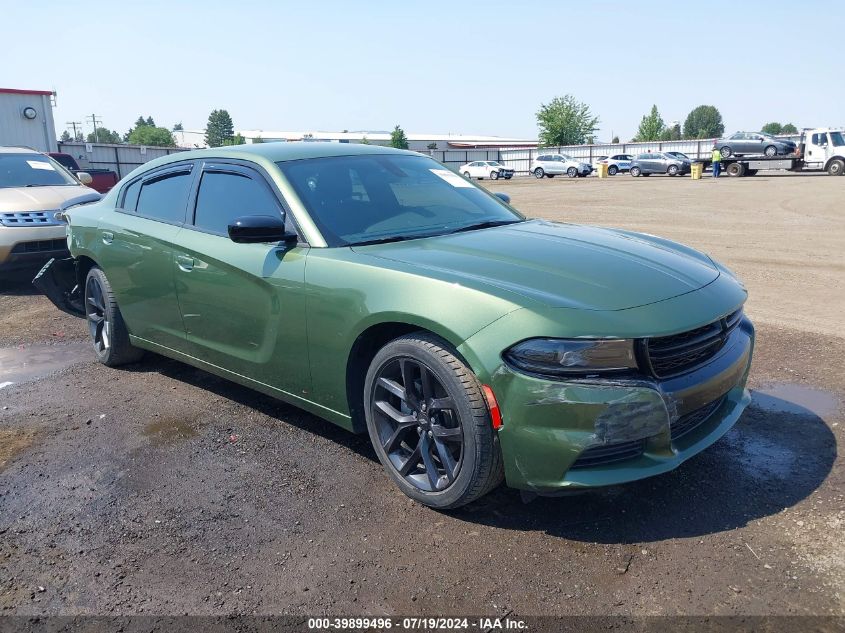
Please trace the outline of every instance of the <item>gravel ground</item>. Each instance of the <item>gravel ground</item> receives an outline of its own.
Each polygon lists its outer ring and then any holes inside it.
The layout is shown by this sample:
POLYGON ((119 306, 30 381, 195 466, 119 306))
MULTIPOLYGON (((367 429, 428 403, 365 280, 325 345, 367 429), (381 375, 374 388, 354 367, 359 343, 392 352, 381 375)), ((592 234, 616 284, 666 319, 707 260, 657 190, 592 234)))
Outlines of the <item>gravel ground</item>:
POLYGON ((388 482, 367 441, 301 411, 176 362, 151 355, 135 366, 115 371, 96 364, 84 346, 85 324, 60 313, 21 282, 0 285, 0 380, 16 383, 0 389, 0 614, 307 614, 362 615, 475 613, 525 616, 542 614, 843 615, 845 480, 836 447, 842 436, 845 346, 841 281, 845 238, 841 203, 845 179, 788 176, 700 182, 656 177, 641 179, 619 176, 609 180, 515 180, 490 187, 511 193, 514 205, 534 216, 633 228, 680 239, 719 257, 747 281, 751 294, 749 309, 758 326, 758 348, 751 379, 754 403, 728 436, 672 473, 626 486, 565 497, 530 499, 504 487, 459 512, 437 513, 409 501, 388 482))

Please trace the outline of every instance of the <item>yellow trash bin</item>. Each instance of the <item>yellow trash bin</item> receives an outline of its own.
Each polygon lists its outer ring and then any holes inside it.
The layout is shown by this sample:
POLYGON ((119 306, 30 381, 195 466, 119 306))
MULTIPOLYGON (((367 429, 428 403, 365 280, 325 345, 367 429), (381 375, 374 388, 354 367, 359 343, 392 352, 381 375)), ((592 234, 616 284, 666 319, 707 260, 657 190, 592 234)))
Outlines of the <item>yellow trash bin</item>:
POLYGON ((608 178, 608 164, 599 163, 597 167, 597 174, 599 178, 608 178))
POLYGON ((702 178, 703 168, 703 163, 698 162, 691 164, 691 178, 697 180, 702 178))

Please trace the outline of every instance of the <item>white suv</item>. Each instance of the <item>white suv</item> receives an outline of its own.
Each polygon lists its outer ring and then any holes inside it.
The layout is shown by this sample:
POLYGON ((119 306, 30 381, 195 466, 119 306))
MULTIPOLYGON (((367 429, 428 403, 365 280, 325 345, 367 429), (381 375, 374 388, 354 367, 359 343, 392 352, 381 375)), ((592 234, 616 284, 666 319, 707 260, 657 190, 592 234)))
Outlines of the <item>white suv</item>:
POLYGON ((24 269, 36 269, 52 257, 67 255, 66 232, 65 224, 55 218, 55 212, 77 205, 100 199, 101 195, 81 183, 87 179, 89 183, 92 176, 81 171, 76 178, 48 156, 30 149, 17 147, 0 147, 0 273, 24 269))
POLYGON ((536 178, 540 179, 545 176, 551 178, 557 175, 565 174, 571 178, 588 176, 591 173, 593 168, 589 163, 578 161, 567 155, 554 153, 556 154, 542 154, 532 161, 530 170, 536 178))

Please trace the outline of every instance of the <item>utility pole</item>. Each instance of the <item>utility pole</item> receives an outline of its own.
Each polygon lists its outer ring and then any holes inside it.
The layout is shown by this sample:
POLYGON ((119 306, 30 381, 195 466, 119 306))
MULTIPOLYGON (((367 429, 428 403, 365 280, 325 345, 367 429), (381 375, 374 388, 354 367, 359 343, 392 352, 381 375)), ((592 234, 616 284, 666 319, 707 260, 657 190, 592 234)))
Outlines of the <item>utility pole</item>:
POLYGON ((73 140, 76 141, 81 137, 81 130, 82 122, 72 121, 66 123, 66 125, 72 127, 73 131, 73 140), (78 134, 77 127, 79 125, 79 132, 78 134))
POLYGON ((93 125, 94 129, 95 142, 99 143, 98 133, 98 129, 102 124, 102 120, 98 119, 97 115, 93 114, 89 117, 86 117, 86 120, 90 121, 93 125))

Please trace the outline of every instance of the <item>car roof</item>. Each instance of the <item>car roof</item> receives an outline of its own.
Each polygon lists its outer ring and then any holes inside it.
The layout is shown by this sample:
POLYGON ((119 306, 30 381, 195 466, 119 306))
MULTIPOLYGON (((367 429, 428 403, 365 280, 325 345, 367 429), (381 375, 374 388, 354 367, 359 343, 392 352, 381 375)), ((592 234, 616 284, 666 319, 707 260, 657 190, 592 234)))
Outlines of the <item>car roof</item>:
POLYGON ((10 146, 0 146, 0 153, 34 153, 41 154, 37 150, 28 147, 10 146))

